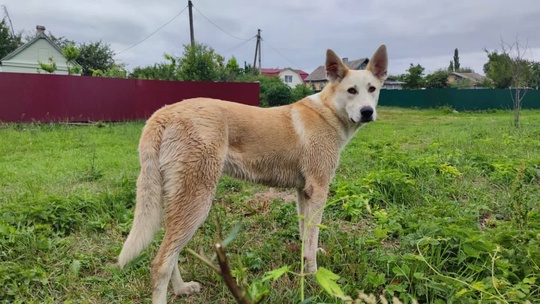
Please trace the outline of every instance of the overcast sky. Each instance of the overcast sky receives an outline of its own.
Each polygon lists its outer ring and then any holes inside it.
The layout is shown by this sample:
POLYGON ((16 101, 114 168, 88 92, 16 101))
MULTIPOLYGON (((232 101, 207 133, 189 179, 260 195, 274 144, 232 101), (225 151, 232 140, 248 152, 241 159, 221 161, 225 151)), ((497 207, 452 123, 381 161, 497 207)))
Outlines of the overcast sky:
MULTIPOLYGON (((210 46, 227 59, 234 55, 241 65, 246 61, 253 64, 257 29, 262 29, 262 65, 266 68, 290 67, 301 69, 309 73, 324 62, 325 49, 332 48, 341 56, 351 60, 370 56, 380 44, 386 44, 389 52, 389 73, 393 75, 404 73, 410 63, 420 64, 426 68, 426 73, 448 66, 455 48, 459 49, 461 67, 470 67, 480 74, 487 59, 483 49, 500 49, 500 41, 515 42, 517 36, 522 46, 528 43, 529 51, 526 57, 540 62, 540 0, 385 0, 279 0, 265 1, 243 0, 193 0, 195 40, 210 46)), ((190 42, 187 0, 15 0, 0 0, 0 5, 6 5, 16 31, 33 32, 36 25, 43 25, 55 35, 79 42, 102 41, 109 44, 116 54, 116 59, 127 64, 128 69, 164 61, 163 52, 181 56, 184 45, 190 42), (171 20, 171 22, 151 36, 147 37, 171 20)))

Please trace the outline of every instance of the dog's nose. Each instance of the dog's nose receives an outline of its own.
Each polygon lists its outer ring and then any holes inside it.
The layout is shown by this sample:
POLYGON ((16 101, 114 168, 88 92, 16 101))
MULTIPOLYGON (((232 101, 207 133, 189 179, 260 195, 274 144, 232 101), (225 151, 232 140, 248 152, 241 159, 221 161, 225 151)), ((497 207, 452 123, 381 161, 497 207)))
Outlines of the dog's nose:
POLYGON ((374 109, 370 106, 365 106, 360 109, 360 112, 362 120, 366 120, 367 121, 372 120, 372 116, 374 112, 374 109))

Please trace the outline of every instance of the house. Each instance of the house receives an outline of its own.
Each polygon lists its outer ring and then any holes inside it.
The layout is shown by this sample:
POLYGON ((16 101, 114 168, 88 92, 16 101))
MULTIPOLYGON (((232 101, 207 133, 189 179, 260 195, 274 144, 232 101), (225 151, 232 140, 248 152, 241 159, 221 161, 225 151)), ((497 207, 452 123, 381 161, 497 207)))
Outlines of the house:
MULTIPOLYGON (((310 74, 305 78, 306 85, 315 91, 321 91, 324 87, 328 81, 326 75, 326 73, 324 65, 322 65, 317 68, 310 74)), ((369 62, 369 58, 363 58, 355 60, 349 61, 348 58, 343 58, 342 60, 345 65, 350 69, 355 70, 364 70, 369 62)))
POLYGON ((386 89, 391 90, 402 89, 402 86, 406 83, 390 77, 386 79, 381 89, 386 89))
POLYGON ((488 79, 484 76, 473 72, 469 73, 451 72, 448 77, 448 84, 451 86, 455 86, 461 88, 481 88, 481 83, 486 81, 488 79))
MULTIPOLYGON (((49 64, 52 59, 58 68, 53 73, 55 74, 68 75, 68 64, 66 58, 63 56, 62 49, 51 40, 45 33, 45 27, 37 25, 36 28, 36 36, 23 45, 7 55, 4 58, 0 59, 0 72, 33 73, 38 73, 39 62, 49 64)), ((69 64, 71 67, 78 64, 73 62, 69 64)))
POLYGON ((304 80, 309 75, 305 71, 288 68, 279 69, 275 68, 261 68, 261 74, 266 75, 270 77, 278 76, 281 80, 292 88, 299 84, 304 84, 304 80))

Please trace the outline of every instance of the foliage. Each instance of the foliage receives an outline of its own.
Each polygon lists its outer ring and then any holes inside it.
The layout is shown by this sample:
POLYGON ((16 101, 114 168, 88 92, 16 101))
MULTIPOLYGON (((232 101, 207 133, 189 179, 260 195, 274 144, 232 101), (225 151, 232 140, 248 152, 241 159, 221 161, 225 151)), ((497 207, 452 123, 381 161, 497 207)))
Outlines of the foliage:
POLYGON ((455 88, 461 89, 465 89, 473 87, 473 83, 470 79, 466 78, 461 78, 463 79, 457 79, 459 80, 455 81, 449 85, 450 87, 455 88))
POLYGON ((92 70, 92 76, 95 77, 117 78, 127 78, 127 72, 125 68, 121 65, 116 65, 116 64, 109 68, 110 69, 104 71, 100 70, 92 70))
POLYGON ((115 54, 114 53, 109 44, 104 43, 101 41, 96 41, 98 42, 82 43, 78 47, 80 54, 77 61, 82 68, 82 75, 87 76, 91 76, 93 70, 99 70, 104 71, 108 70, 114 66, 115 62, 113 58, 115 54))
POLYGON ((423 75, 425 68, 420 65, 421 64, 414 65, 411 63, 409 68, 408 69, 406 74, 404 74, 403 78, 402 78, 405 83, 403 86, 404 89, 419 89, 423 87, 424 87, 424 82, 423 75))
POLYGON ((137 67, 129 74, 129 78, 143 79, 164 80, 180 80, 178 73, 179 63, 179 58, 176 57, 167 53, 164 53, 164 57, 168 62, 154 64, 153 66, 141 67, 137 67))
POLYGON ((530 87, 538 89, 540 86, 540 62, 534 62, 534 61, 529 63, 530 72, 528 74, 527 82, 527 86, 530 87))
POLYGON ((11 30, 9 26, 6 21, 6 18, 3 18, 0 22, 0 59, 4 58, 7 55, 12 52, 16 49, 23 44, 22 41, 21 34, 14 34, 11 30))
MULTIPOLYGON (((274 83, 265 88, 264 94, 268 103, 268 106, 272 107, 290 104, 292 101, 292 93, 290 87, 284 83, 280 81, 279 83, 274 83)), ((262 93, 262 87, 261 90, 262 93)))
POLYGON ((219 81, 223 81, 228 82, 236 81, 239 75, 243 73, 243 71, 239 66, 237 61, 235 57, 233 55, 227 62, 225 66, 221 66, 219 69, 219 78, 218 76, 219 81))
POLYGON ((450 74, 448 71, 441 69, 430 74, 425 77, 425 87, 428 88, 444 88, 448 87, 448 78, 450 74))
POLYGON ((512 85, 512 61, 509 55, 495 51, 490 52, 486 50, 488 58, 488 62, 484 66, 484 71, 487 77, 493 81, 495 88, 503 89, 508 88, 512 85))
POLYGON ((214 52, 214 49, 207 45, 197 43, 193 46, 190 44, 184 46, 183 54, 179 61, 178 78, 184 81, 215 81, 219 80, 220 74, 220 68, 224 66, 224 57, 214 52))
POLYGON ((80 51, 73 45, 75 44, 69 44, 62 48, 62 52, 65 58, 66 58, 66 62, 69 76, 70 75, 76 75, 81 73, 82 69, 76 62, 80 55, 80 51))
POLYGON ((307 96, 314 94, 313 90, 305 85, 303 84, 298 84, 292 89, 291 94, 291 101, 294 102, 302 99, 307 96))
POLYGON ((57 66, 55 61, 53 57, 52 56, 48 58, 48 63, 44 63, 40 61, 38 61, 39 67, 38 66, 37 71, 39 74, 41 70, 42 70, 50 74, 52 74, 57 70, 57 66))
POLYGON ((453 71, 460 71, 460 67, 459 54, 457 47, 454 51, 453 62, 453 71))
MULTIPOLYGON (((66 49, 65 48, 70 46, 71 45, 75 46, 76 44, 76 42, 67 38, 63 36, 56 36, 50 31, 48 31, 47 35, 51 40, 52 41, 62 49, 66 49)), ((30 36, 26 38, 29 39, 33 38, 30 36)))

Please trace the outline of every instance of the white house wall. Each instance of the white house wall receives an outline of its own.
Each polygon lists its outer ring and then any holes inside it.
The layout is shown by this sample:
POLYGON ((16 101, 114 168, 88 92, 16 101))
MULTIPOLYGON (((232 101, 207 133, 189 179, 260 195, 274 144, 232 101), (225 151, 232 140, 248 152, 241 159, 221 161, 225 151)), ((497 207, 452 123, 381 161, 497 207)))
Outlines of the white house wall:
MULTIPOLYGON (((49 58, 52 57, 57 66, 57 70, 53 74, 68 75, 68 70, 65 58, 62 54, 44 39, 40 39, 19 53, 15 57, 2 61, 2 67, 0 71, 5 72, 30 73, 37 73, 37 69, 39 66, 38 60, 42 62, 42 63, 49 64, 49 58)), ((42 71, 40 72, 45 74, 48 72, 42 71)))
POLYGON ((279 76, 281 80, 292 88, 299 84, 304 84, 304 83, 300 75, 295 71, 291 69, 285 69, 280 72, 279 76), (292 76, 292 82, 288 83, 285 80, 285 76, 288 75, 292 76))

